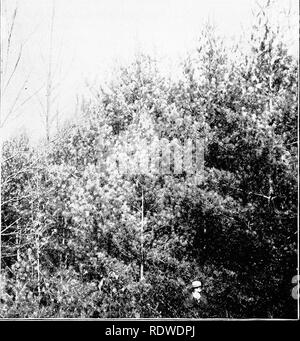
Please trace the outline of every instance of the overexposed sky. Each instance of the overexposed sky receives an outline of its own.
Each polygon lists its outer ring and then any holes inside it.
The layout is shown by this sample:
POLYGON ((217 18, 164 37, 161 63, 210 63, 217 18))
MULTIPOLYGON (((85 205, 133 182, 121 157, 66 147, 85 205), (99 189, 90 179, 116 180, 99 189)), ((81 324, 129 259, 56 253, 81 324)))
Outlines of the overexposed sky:
MULTIPOLYGON (((85 80, 98 81, 110 76, 114 65, 129 62, 138 52, 144 52, 156 57, 164 68, 175 63, 194 47, 201 28, 208 20, 216 24, 221 34, 229 38, 239 36, 242 26, 247 31, 251 22, 251 9, 255 8, 255 0, 82 0, 55 0, 54 32, 53 39, 53 57, 54 83, 58 85, 56 90, 57 98, 52 109, 62 117, 72 116, 75 105, 75 95, 83 92, 85 80)), ((14 118, 10 118, 5 125, 2 132, 5 136, 25 128, 33 138, 41 137, 44 129, 41 120, 41 114, 45 107, 45 83, 48 70, 52 0, 19 0, 14 32, 8 59, 4 47, 1 55, 4 61, 8 60, 4 80, 9 78, 17 59, 20 45, 23 44, 20 62, 9 86, 2 95, 1 113, 3 117, 12 105, 23 84, 25 89, 19 97, 18 104, 41 88, 39 92, 23 105, 16 105, 14 118)), ((5 41, 16 0, 1 0, 1 41, 5 41)), ((280 0, 279 13, 284 8, 297 12, 297 0, 280 0)), ((281 16, 284 24, 288 25, 288 21, 282 13, 281 16)), ((296 26, 294 41, 298 41, 298 31, 296 26)), ((289 24, 295 25, 295 21, 289 24)))

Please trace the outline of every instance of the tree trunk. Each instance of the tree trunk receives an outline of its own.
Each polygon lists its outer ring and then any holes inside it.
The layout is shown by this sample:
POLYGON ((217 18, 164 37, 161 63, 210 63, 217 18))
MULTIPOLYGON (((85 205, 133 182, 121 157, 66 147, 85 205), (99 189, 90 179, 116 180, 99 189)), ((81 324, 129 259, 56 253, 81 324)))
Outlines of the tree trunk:
POLYGON ((141 282, 144 278, 144 250, 143 246, 144 238, 143 234, 144 230, 144 197, 143 188, 142 191, 142 200, 141 217, 141 254, 140 271, 140 280, 141 282))

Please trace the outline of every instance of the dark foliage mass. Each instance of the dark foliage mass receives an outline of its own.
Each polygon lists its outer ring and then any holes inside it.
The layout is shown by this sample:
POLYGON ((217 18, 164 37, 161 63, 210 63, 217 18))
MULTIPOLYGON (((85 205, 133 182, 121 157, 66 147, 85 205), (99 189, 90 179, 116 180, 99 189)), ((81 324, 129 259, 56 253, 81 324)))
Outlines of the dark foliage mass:
POLYGON ((102 318, 125 317, 170 317, 289 318, 296 317, 297 305, 291 295, 292 285, 291 281, 297 270, 297 75, 298 61, 293 58, 269 26, 259 17, 258 26, 254 27, 248 45, 242 49, 228 49, 209 27, 202 33, 198 49, 182 65, 182 76, 171 80, 159 74, 155 61, 143 56, 119 72, 111 83, 97 93, 97 99, 83 105, 81 123, 68 123, 50 144, 33 147, 25 136, 5 141, 2 153, 2 271, 0 313, 2 317, 98 317, 102 318), (154 141, 156 136, 170 140, 202 139, 204 143, 204 164, 201 181, 197 181, 188 173, 119 173, 115 167, 114 156, 121 155, 125 144, 130 145, 133 153, 138 153, 141 140, 154 141), (201 279, 207 303, 197 311, 188 310, 184 304, 188 285, 195 279, 201 279))

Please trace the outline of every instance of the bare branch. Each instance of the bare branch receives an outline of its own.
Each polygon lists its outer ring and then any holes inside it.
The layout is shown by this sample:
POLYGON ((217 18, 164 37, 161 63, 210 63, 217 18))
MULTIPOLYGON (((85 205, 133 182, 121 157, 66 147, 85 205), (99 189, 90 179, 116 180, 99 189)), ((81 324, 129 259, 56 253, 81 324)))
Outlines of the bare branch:
POLYGON ((24 101, 20 103, 19 107, 16 109, 14 110, 17 111, 26 103, 36 95, 44 86, 44 85, 45 84, 41 85, 41 87, 40 87, 33 93, 27 97, 24 101))
POLYGON ((47 83, 46 98, 46 115, 45 119, 46 127, 46 138, 49 143, 50 137, 50 123, 49 123, 51 111, 52 83, 52 62, 53 42, 54 21, 55 15, 55 5, 53 0, 52 7, 52 15, 51 19, 50 36, 50 45, 49 54, 47 83))
POLYGON ((9 59, 9 55, 10 49, 13 33, 14 28, 15 24, 16 17, 17 15, 18 7, 16 6, 13 13, 12 20, 10 28, 8 32, 7 50, 6 57, 6 62, 5 69, 4 73, 6 73, 8 60, 9 59))
POLYGON ((4 119, 3 122, 0 122, 0 127, 3 127, 7 120, 11 115, 12 114, 17 103, 22 93, 23 89, 28 81, 28 77, 27 77, 24 82, 20 88, 14 101, 4 119))
POLYGON ((3 94, 5 92, 10 83, 10 82, 16 71, 20 61, 22 55, 23 45, 21 45, 17 59, 15 65, 11 74, 3 90, 3 94))
MULTIPOLYGON (((19 218, 14 222, 5 228, 6 229, 1 230, 2 237, 4 234, 2 234, 6 231, 12 226, 18 222, 21 218, 22 217, 19 218)), ((8 235, 7 233, 6 235, 8 235)))
POLYGON ((5 181, 2 182, 2 186, 7 184, 18 175, 23 173, 29 170, 30 169, 41 169, 41 167, 34 167, 34 166, 38 161, 37 159, 36 161, 24 168, 23 168, 17 172, 15 173, 14 173, 6 178, 5 181))

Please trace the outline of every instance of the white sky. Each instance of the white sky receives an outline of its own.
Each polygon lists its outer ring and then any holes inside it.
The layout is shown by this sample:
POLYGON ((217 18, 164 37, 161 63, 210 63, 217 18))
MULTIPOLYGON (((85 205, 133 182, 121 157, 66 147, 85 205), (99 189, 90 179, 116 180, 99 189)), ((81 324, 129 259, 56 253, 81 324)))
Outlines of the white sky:
MULTIPOLYGON (((202 26, 207 20, 216 23, 221 33, 228 38, 239 36, 242 24, 246 31, 251 23, 251 9, 255 7, 255 0, 55 0, 55 9, 53 57, 56 68, 54 80, 59 82, 58 96, 54 109, 58 108, 60 117, 70 116, 74 111, 76 93, 81 93, 86 79, 90 81, 96 79, 100 81, 111 74, 113 65, 130 61, 137 52, 149 53, 159 59, 164 67, 175 64, 180 57, 184 57, 194 46, 202 26)), ((46 81, 52 0, 23 0, 18 2, 18 11, 12 48, 9 59, 9 68, 13 67, 20 44, 26 42, 20 64, 10 86, 3 95, 1 108, 2 118, 11 105, 20 87, 29 74, 25 93, 32 93, 46 81)), ((39 92, 39 99, 35 96, 19 109, 19 116, 8 121, 2 132, 5 137, 23 128, 33 137, 39 137, 44 132, 40 116, 42 107, 39 101, 45 103, 45 88, 39 92)), ((15 4, 15 0, 1 0, 1 38, 5 39, 7 28, 15 4)), ((297 13, 298 0, 280 0, 280 8, 292 8, 292 12, 297 13)), ((296 25, 295 41, 298 41, 298 29, 296 25)))

